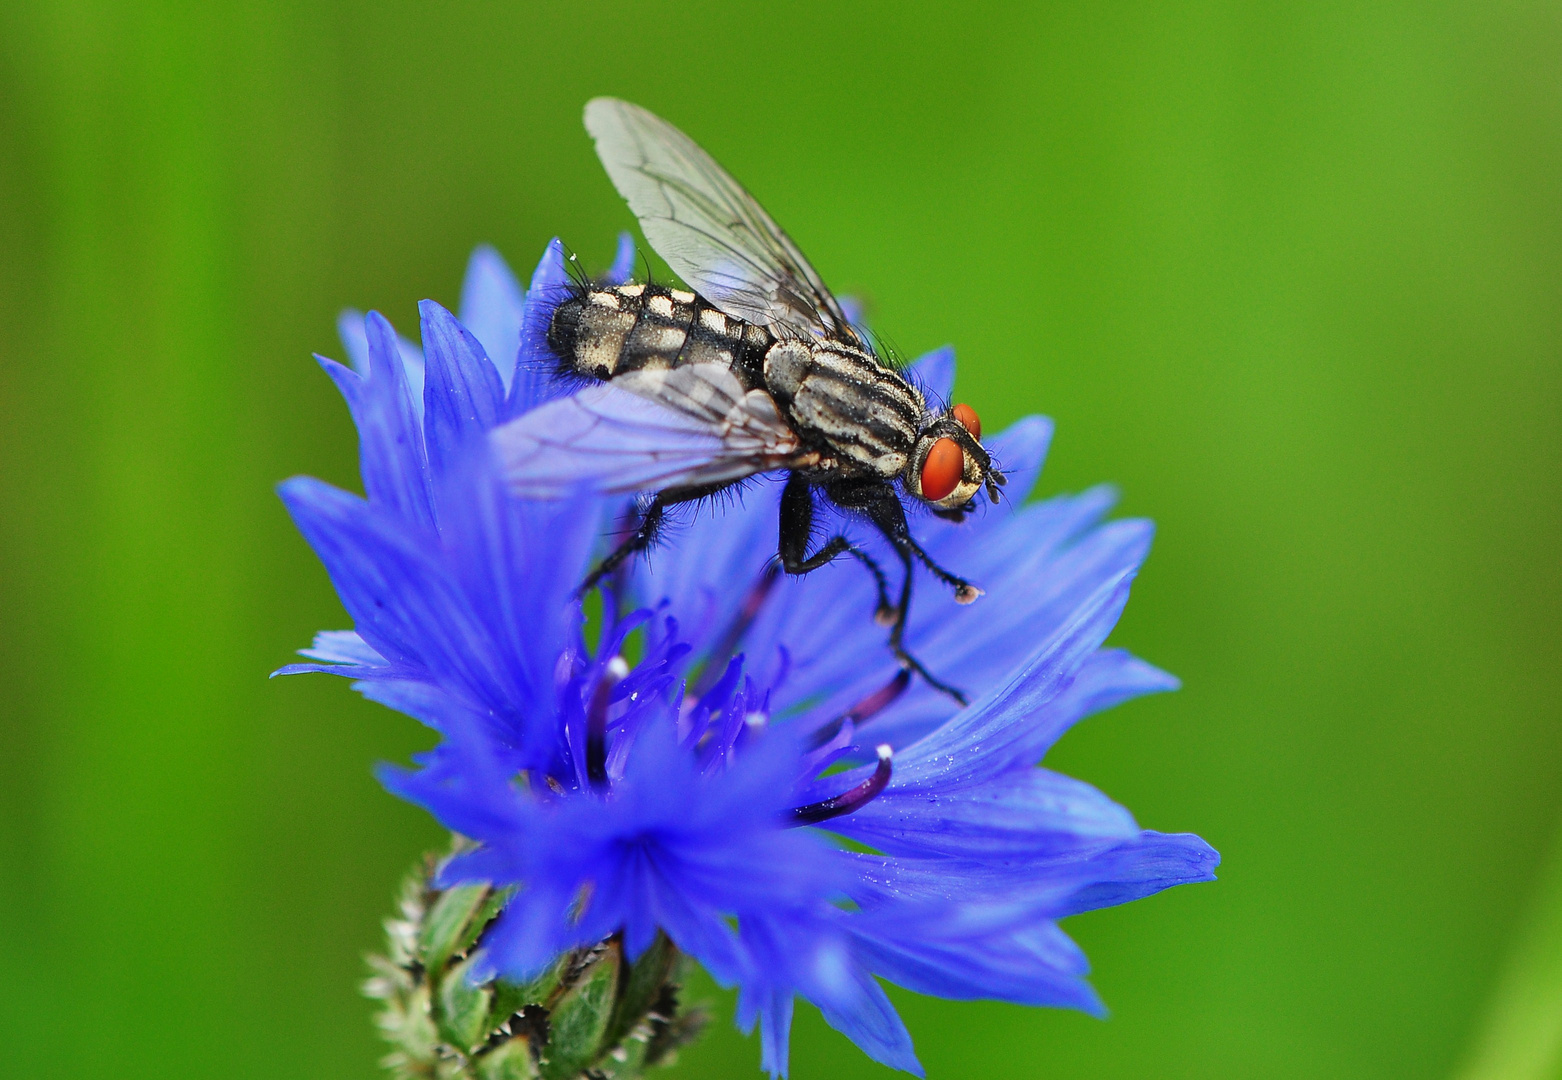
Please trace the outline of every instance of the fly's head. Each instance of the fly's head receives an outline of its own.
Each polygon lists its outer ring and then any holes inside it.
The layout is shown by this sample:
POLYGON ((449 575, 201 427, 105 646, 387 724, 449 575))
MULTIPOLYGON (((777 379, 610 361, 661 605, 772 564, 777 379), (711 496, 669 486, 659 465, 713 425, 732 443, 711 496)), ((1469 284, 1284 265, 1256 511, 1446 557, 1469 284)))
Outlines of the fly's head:
POLYGON ((930 413, 919 434, 902 477, 903 483, 912 495, 930 504, 940 516, 957 520, 974 508, 974 497, 985 487, 993 503, 998 501, 998 489, 1006 482, 1003 474, 994 467, 990 456, 980 443, 981 423, 974 409, 963 403, 951 407, 941 414, 930 413))

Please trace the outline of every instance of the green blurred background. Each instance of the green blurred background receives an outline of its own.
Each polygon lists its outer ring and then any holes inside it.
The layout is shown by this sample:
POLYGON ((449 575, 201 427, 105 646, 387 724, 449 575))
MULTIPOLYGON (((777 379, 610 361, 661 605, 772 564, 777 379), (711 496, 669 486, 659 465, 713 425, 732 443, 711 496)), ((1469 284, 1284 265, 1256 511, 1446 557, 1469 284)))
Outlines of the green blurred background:
MULTIPOLYGON (((756 191, 838 288, 870 297, 877 325, 908 355, 952 340, 963 358, 960 391, 994 427, 1035 410, 1059 422, 1046 492, 1113 480, 1161 532, 1117 639, 1185 678, 1185 690, 1091 719, 1051 759, 1128 804, 1149 828, 1198 831, 1224 852, 1221 880, 1073 920, 1112 1018, 898 997, 933 1078, 1445 1077, 1476 1045, 1498 987, 1547 986, 1544 869, 1562 818, 1562 527, 1562 11, 1556 3, 725 4, 316 3, 9 3, 0 8, 0 1076, 371 1078, 380 1049, 355 987, 400 873, 441 835, 423 815, 378 790, 369 767, 425 745, 423 730, 325 678, 265 680, 315 629, 345 624, 324 574, 288 523, 271 485, 298 471, 356 485, 355 440, 343 406, 308 353, 339 354, 332 321, 342 306, 377 307, 412 334, 419 297, 455 304, 468 251, 492 241, 524 275, 555 233, 600 266, 629 216, 601 173, 578 119, 586 97, 609 92, 642 102, 685 128, 756 191)), ((793 1052, 797 1079, 887 1075, 802 1009, 793 1052)), ((757 1077, 758 1048, 725 1027, 684 1060, 684 1077, 757 1077)), ((1561 999, 1534 1014, 1562 1026, 1561 999)))

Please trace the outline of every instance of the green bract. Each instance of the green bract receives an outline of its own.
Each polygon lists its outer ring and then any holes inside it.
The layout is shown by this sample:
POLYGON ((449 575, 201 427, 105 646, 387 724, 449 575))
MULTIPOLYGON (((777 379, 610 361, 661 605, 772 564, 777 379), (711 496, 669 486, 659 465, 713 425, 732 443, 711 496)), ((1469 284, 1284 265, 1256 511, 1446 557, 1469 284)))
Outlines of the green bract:
POLYGON ((366 996, 384 1002, 376 1023, 393 1050, 382 1062, 397 1077, 409 1080, 633 1080, 655 1066, 671 1064, 677 1048, 695 1038, 707 1019, 704 1010, 680 1008, 678 976, 686 960, 663 934, 631 965, 616 938, 562 955, 549 970, 523 986, 505 980, 475 981, 471 976, 474 948, 508 894, 482 885, 439 890, 432 885, 438 862, 431 855, 404 881, 397 917, 386 920, 386 953, 367 958, 375 974, 363 985, 366 996))

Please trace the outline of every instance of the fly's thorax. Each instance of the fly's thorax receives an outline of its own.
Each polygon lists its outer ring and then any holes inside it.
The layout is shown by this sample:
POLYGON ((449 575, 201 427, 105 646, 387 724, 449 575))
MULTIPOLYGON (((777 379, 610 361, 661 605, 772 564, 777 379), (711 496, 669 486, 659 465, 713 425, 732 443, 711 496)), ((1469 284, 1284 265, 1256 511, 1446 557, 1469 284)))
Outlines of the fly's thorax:
POLYGON ((556 306, 547 332, 549 346, 565 367, 579 374, 604 381, 630 371, 674 368, 697 363, 717 363, 733 368, 749 389, 756 385, 761 358, 774 339, 763 328, 729 317, 691 292, 641 283, 612 287, 584 287, 556 306))
POLYGON ((827 448, 846 465, 853 465, 889 480, 904 470, 927 409, 922 395, 897 372, 866 351, 842 342, 784 339, 773 344, 764 355, 764 384, 786 413, 800 437, 827 448))

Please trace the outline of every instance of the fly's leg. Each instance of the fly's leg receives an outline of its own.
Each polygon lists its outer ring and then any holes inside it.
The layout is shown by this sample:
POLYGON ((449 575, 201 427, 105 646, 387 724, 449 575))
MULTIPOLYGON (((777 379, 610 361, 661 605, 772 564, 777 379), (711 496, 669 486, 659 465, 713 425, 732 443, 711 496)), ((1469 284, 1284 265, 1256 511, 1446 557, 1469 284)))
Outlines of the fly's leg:
POLYGON ((911 553, 915 555, 934 576, 952 588, 956 602, 963 605, 972 603, 983 594, 982 590, 968 581, 946 570, 935 562, 908 534, 905 541, 911 553))
POLYGON ((896 658, 904 668, 913 671, 935 689, 965 706, 969 701, 963 692, 936 677, 905 648, 904 639, 909 613, 913 579, 914 559, 922 561, 936 576, 954 589, 958 601, 966 604, 981 594, 975 586, 939 567, 911 537, 902 506, 893 489, 885 484, 876 483, 829 490, 831 498, 844 506, 862 510, 892 545, 902 563, 903 573, 900 598, 890 630, 889 644, 896 658))
POLYGON ((731 484, 719 484, 667 490, 656 494, 644 511, 635 530, 595 567, 576 590, 576 597, 583 596, 597 586, 601 581, 618 571, 631 557, 654 546, 666 523, 667 509, 680 504, 696 501, 717 493, 731 484))
POLYGON ((915 557, 937 578, 953 590, 956 602, 963 605, 971 603, 982 595, 982 590, 965 579, 941 567, 912 537, 905 518, 903 507, 891 488, 886 485, 867 490, 873 493, 861 502, 861 507, 899 553, 909 572, 911 558, 915 557))
POLYGON ((590 572, 575 591, 577 597, 586 595, 603 580, 613 574, 627 561, 636 554, 654 545, 664 523, 667 504, 661 495, 657 495, 646 508, 633 532, 625 539, 590 572))
MULTIPOLYGON (((964 692, 937 678, 904 647, 904 636, 908 619, 912 586, 913 568, 912 553, 910 549, 897 544, 896 549, 903 566, 903 578, 899 606, 890 629, 889 643, 893 653, 902 666, 920 676, 931 686, 963 706, 970 703, 964 692)), ((883 529, 883 525, 875 518, 875 523, 883 529)), ((894 504, 899 507, 897 499, 894 504)), ((886 536, 891 535, 885 530, 886 536)))
POLYGON ((897 610, 890 604, 887 578, 877 561, 865 551, 851 543, 844 535, 835 534, 810 556, 807 551, 811 537, 813 501, 810 483, 794 473, 788 480, 781 499, 778 554, 783 568, 788 574, 801 575, 824 566, 841 554, 849 554, 863 564, 874 577, 877 596, 876 622, 888 626, 897 616, 897 610))

